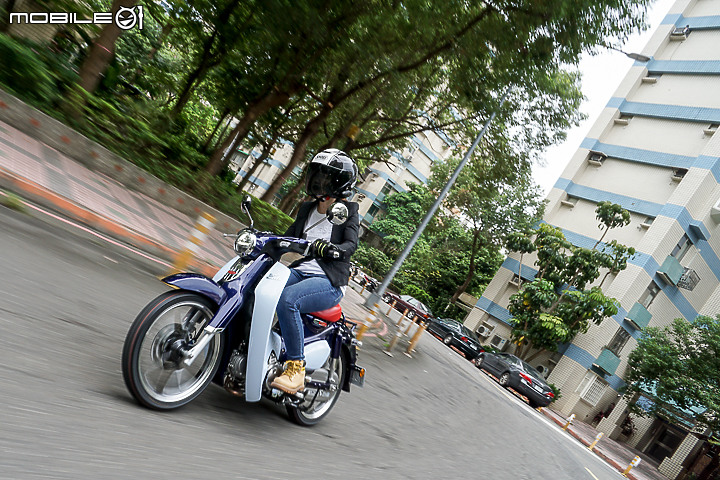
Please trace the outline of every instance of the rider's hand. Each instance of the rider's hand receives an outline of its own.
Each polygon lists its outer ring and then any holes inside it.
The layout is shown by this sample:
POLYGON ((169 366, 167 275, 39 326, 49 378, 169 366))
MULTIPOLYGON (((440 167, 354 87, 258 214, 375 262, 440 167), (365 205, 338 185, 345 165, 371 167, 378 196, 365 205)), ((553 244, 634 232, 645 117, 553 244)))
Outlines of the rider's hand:
POLYGON ((313 256, 324 259, 331 260, 337 259, 340 257, 340 253, 335 245, 325 240, 319 239, 312 242, 312 248, 313 256))

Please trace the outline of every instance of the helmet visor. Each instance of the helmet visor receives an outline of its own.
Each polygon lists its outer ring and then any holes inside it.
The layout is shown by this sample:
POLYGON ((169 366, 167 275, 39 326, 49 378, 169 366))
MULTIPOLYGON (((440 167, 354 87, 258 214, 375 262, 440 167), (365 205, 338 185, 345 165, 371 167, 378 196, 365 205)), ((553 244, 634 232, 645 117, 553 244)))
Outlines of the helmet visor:
POLYGON ((337 173, 337 168, 326 165, 317 163, 309 163, 308 170, 306 177, 306 193, 310 196, 332 196, 334 193, 334 177, 337 173))

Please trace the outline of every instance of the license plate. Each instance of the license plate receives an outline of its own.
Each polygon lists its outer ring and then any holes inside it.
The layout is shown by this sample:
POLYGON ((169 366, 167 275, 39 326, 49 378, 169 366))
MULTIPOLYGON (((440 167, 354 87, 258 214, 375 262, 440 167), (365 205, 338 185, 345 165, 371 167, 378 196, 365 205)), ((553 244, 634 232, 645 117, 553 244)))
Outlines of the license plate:
POLYGON ((362 387, 364 386, 365 376, 365 369, 359 366, 355 365, 350 373, 351 373, 350 382, 352 384, 362 387))
POLYGON ((543 391, 542 387, 534 385, 533 387, 535 391, 537 391, 539 393, 543 393, 543 391))

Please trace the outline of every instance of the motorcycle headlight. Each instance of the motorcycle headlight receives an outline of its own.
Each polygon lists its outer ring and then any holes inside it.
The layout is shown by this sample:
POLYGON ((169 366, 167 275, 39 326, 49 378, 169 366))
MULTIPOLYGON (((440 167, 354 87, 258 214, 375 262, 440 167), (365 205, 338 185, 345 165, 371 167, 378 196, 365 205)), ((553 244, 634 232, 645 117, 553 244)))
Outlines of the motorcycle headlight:
POLYGON ((249 230, 245 230, 239 233, 235 241, 234 248, 235 252, 241 257, 247 256, 252 252, 256 244, 257 236, 249 230))

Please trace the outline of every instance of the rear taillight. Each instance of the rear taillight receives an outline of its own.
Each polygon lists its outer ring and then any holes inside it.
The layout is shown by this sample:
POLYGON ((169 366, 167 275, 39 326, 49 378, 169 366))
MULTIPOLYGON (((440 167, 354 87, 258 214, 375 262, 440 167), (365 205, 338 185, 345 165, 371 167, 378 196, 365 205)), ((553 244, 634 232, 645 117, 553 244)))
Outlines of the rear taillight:
POLYGON ((461 336, 461 340, 464 342, 467 342, 468 340, 468 338, 464 336, 462 338, 461 336))
POLYGON ((547 392, 549 393, 544 394, 550 398, 554 398, 554 393, 552 392, 547 392))
POLYGON ((520 376, 531 385, 532 385, 532 381, 531 377, 522 373, 519 373, 520 376))

